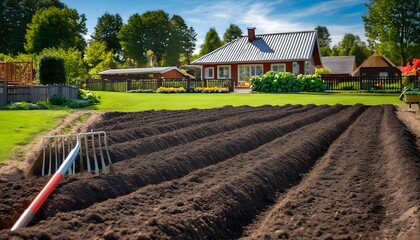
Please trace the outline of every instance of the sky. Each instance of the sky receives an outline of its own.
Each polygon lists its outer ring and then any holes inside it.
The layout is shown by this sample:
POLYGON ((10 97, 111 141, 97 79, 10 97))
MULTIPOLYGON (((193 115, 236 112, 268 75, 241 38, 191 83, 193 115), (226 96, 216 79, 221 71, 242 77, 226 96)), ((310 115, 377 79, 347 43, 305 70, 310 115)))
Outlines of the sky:
POLYGON ((247 27, 256 27, 256 34, 277 33, 314 30, 317 25, 327 26, 332 40, 331 47, 338 43, 346 33, 358 34, 362 40, 366 42, 364 27, 361 16, 368 14, 365 4, 368 0, 328 0, 324 1, 304 0, 244 0, 240 1, 230 0, 191 0, 187 1, 175 0, 60 0, 70 8, 78 10, 79 14, 84 13, 87 19, 86 24, 88 32, 85 38, 90 40, 90 36, 94 31, 98 18, 106 12, 113 14, 118 13, 126 24, 130 16, 136 13, 142 14, 147 11, 162 9, 171 16, 175 14, 180 15, 186 22, 189 27, 193 27, 197 33, 196 53, 199 51, 199 47, 204 41, 205 35, 212 26, 216 29, 221 39, 223 39, 223 34, 231 23, 238 25, 243 30, 243 35, 247 35, 247 27))

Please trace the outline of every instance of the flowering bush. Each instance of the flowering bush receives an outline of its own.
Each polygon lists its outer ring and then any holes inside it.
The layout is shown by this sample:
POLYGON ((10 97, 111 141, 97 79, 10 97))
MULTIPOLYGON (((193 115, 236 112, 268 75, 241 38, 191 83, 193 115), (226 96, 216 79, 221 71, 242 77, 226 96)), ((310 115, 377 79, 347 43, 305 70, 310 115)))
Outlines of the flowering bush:
POLYGON ((198 88, 194 88, 194 92, 203 93, 227 93, 229 92, 229 88, 225 87, 196 87, 198 88))
POLYGON ((182 87, 176 87, 178 88, 170 87, 160 87, 155 91, 158 93, 185 93, 186 91, 186 89, 182 87))
POLYGON ((401 66, 400 69, 402 73, 403 76, 420 76, 420 59, 418 59, 414 58, 411 65, 409 62, 408 62, 406 66, 401 66))

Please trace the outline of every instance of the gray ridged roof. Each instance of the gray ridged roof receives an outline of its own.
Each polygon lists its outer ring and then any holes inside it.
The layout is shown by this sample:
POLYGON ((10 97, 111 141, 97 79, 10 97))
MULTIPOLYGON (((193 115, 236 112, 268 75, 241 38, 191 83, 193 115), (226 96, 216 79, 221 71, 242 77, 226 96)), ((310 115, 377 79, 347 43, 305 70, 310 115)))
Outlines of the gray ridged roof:
POLYGON ((183 73, 181 74, 185 74, 176 67, 156 67, 154 68, 138 68, 118 69, 112 69, 103 71, 98 73, 98 75, 110 75, 129 74, 140 74, 159 73, 165 73, 172 70, 178 70, 176 71, 183 73))
POLYGON ((322 62, 324 67, 330 69, 332 75, 333 74, 349 74, 353 72, 355 68, 355 56, 333 56, 331 57, 322 57, 322 62))
POLYGON ((311 60, 314 46, 317 46, 317 35, 316 31, 308 31, 306 32, 296 32, 272 34, 256 35, 254 40, 250 43, 247 36, 242 37, 235 40, 195 60, 190 64, 226 63, 255 62, 253 61, 282 61, 305 60, 311 60))

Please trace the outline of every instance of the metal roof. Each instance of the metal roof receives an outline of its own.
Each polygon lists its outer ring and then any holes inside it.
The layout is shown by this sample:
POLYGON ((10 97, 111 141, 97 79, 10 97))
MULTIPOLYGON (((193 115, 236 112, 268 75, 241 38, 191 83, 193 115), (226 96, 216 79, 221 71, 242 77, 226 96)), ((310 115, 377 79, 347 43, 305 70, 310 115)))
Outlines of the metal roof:
POLYGON ((237 63, 244 62, 267 61, 283 61, 306 60, 310 60, 315 46, 318 47, 316 31, 308 31, 304 32, 297 32, 256 35, 254 40, 251 42, 248 41, 248 37, 244 36, 233 41, 197 59, 191 63, 199 65, 213 63, 237 63))
POLYGON ((145 68, 138 68, 118 69, 111 69, 103 71, 98 73, 98 75, 116 75, 135 74, 141 74, 158 73, 162 74, 172 70, 175 70, 185 75, 187 75, 184 73, 176 67, 172 67, 174 66, 170 67, 165 67, 145 68))
POLYGON ((322 62, 324 67, 330 69, 332 75, 333 74, 349 74, 353 72, 355 68, 355 56, 333 56, 331 57, 322 57, 322 62))

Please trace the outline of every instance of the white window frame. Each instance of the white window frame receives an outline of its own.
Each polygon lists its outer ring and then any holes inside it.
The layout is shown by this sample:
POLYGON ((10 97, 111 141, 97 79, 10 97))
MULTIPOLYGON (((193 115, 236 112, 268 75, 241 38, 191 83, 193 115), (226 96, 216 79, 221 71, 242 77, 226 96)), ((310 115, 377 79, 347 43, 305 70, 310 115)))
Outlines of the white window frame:
POLYGON ((388 72, 379 72, 379 77, 388 77, 389 73, 388 75, 388 72))
POLYGON ((214 67, 206 67, 204 68, 205 74, 205 79, 214 79, 214 67), (212 76, 209 76, 209 71, 207 71, 211 69, 212 71, 212 76))
POLYGON ((218 79, 231 79, 231 65, 220 65, 217 67, 217 71, 218 79), (226 77, 227 76, 222 76, 221 78, 220 73, 221 73, 220 69, 222 68, 228 68, 228 76, 226 77))
POLYGON ((240 68, 243 67, 249 66, 250 67, 249 70, 249 77, 251 78, 257 75, 252 75, 251 72, 252 72, 251 67, 255 67, 260 66, 261 68, 261 74, 264 74, 264 69, 263 64, 245 64, 243 65, 238 65, 238 83, 242 83, 247 82, 244 78, 244 80, 239 79, 241 78, 240 73, 240 68))
POLYGON ((281 64, 279 63, 274 63, 276 64, 271 64, 271 68, 270 66, 271 71, 275 71, 273 69, 274 66, 278 66, 279 69, 281 65, 282 66, 283 66, 284 71, 282 72, 286 72, 286 64, 282 63, 281 64))
POLYGON ((293 74, 300 74, 300 67, 299 62, 293 62, 292 65, 292 70, 293 74), (297 66, 297 68, 294 67, 297 66))

